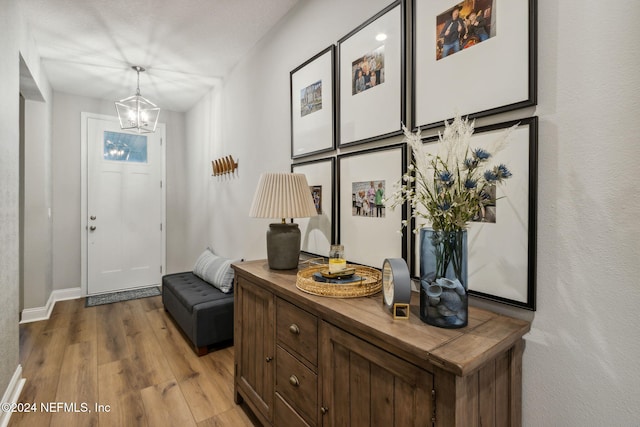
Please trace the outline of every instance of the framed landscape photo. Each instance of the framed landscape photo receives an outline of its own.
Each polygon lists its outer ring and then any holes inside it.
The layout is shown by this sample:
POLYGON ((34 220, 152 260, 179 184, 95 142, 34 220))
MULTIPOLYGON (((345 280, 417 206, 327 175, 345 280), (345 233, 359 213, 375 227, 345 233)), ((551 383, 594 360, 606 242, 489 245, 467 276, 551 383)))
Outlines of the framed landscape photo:
POLYGON ((399 182, 406 171, 406 144, 395 145, 346 154, 338 156, 338 180, 339 184, 338 199, 338 235, 337 242, 344 245, 345 255, 348 261, 373 267, 380 269, 385 258, 406 258, 406 250, 407 242, 405 233, 401 233, 402 221, 407 219, 406 205, 398 206, 393 210, 385 206, 384 199, 394 191, 395 184, 399 182))
POLYGON ((439 127, 456 113, 471 118, 480 117, 535 105, 537 100, 537 0, 415 0, 414 7, 413 75, 412 108, 412 123, 414 127, 428 128, 439 127))
POLYGON ((334 98, 335 94, 334 71, 335 46, 331 45, 290 72, 291 126, 291 158, 295 159, 335 149, 335 105, 334 98))
POLYGON ((301 250, 309 254, 328 257, 330 246, 334 241, 335 207, 334 201, 335 189, 335 157, 292 164, 291 172, 305 174, 312 194, 318 215, 310 218, 302 218, 296 219, 301 232, 301 250))
POLYGON ((338 87, 339 146, 353 145, 384 138, 401 133, 401 122, 405 122, 405 82, 404 1, 397 1, 338 41, 338 87))
MULTIPOLYGON (((516 124, 520 125, 511 133, 506 147, 494 155, 489 165, 505 164, 512 173, 511 177, 493 189, 496 203, 488 206, 469 225, 467 230, 468 252, 468 273, 469 294, 535 311, 536 303, 537 158, 538 117, 525 119, 477 128, 470 141, 471 148, 486 148, 492 153, 491 147, 504 131, 516 124)), ((412 275, 420 278, 420 238, 417 234, 412 241, 412 275)), ((428 152, 437 153, 438 136, 422 139, 428 152)), ((424 225, 417 222, 412 228, 424 225)))

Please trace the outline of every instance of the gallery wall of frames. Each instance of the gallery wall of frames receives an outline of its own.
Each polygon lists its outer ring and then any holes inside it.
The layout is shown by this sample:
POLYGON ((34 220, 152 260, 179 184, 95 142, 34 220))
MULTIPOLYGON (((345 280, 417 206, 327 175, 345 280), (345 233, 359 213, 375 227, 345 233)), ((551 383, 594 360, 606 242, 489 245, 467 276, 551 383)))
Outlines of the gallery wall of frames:
POLYGON ((319 216, 299 220, 302 236, 302 251, 308 254, 327 257, 331 243, 342 243, 349 262, 380 268, 385 258, 405 258, 415 279, 419 276, 419 241, 411 230, 420 224, 401 226, 411 218, 410 206, 387 207, 383 201, 399 184, 411 161, 411 151, 402 140, 403 124, 409 129, 423 129, 423 145, 427 151, 437 143, 439 130, 457 114, 470 119, 485 118, 493 124, 476 128, 472 138, 474 146, 488 144, 492 137, 515 124, 519 125, 511 135, 508 149, 501 152, 496 160, 512 165, 514 178, 507 181, 501 189, 507 197, 499 198, 491 210, 491 221, 472 222, 469 227, 469 288, 472 295, 535 311, 538 119, 524 114, 517 120, 503 120, 504 113, 522 110, 531 111, 537 102, 537 0, 398 0, 290 72, 291 138, 291 171, 306 174, 319 216))

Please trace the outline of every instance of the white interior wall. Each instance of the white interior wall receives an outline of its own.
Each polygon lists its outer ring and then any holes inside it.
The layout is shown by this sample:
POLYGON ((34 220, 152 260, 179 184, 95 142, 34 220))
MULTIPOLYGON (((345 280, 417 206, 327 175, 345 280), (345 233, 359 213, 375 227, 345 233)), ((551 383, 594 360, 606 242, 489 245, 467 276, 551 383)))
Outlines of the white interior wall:
POLYGON ((25 198, 24 213, 24 239, 23 256, 24 308, 44 307, 52 291, 52 217, 51 212, 52 198, 51 161, 51 96, 47 94, 48 102, 26 100, 25 105, 25 149, 24 194, 25 198))
MULTIPOLYGON (((636 74, 640 64, 635 45, 640 36, 629 2, 619 0, 603 3, 593 2, 539 0, 539 67, 538 107, 520 113, 540 116, 537 297, 539 310, 535 313, 475 300, 476 304, 533 321, 531 333, 527 335, 523 374, 523 426, 570 425, 636 425, 640 415, 637 403, 640 399, 640 370, 635 362, 640 351, 635 312, 640 304, 639 278, 640 232, 635 218, 640 210, 640 199, 636 197, 639 122, 636 118, 640 100, 636 74), (630 32, 621 37, 603 37, 603 31, 584 31, 587 23, 593 28, 625 28, 630 32)), ((289 170, 289 71, 339 38, 388 4, 389 0, 327 1, 303 1, 251 51, 225 82, 221 91, 220 138, 203 137, 191 142, 207 145, 199 149, 204 153, 209 149, 241 159, 238 176, 228 180, 206 177, 209 190, 209 241, 228 257, 265 258, 265 233, 269 221, 248 218, 248 211, 260 172, 289 170)), ((210 125, 211 115, 195 110, 189 128, 210 125), (203 124, 194 119, 204 113, 203 124)), ((206 110, 206 105, 198 104, 197 110, 206 110)), ((500 117, 478 122, 501 121, 500 117)))
POLYGON ((35 41, 31 35, 28 24, 22 22, 20 29, 20 91, 26 100, 24 110, 24 169, 21 173, 23 180, 24 210, 22 214, 22 225, 23 229, 21 254, 22 282, 21 296, 22 308, 44 307, 51 293, 53 281, 52 274, 52 198, 52 90, 41 62, 35 41))
MULTIPOLYGON (((52 157, 53 171, 53 290, 81 287, 81 210, 81 173, 80 160, 81 134, 80 130, 81 112, 85 112, 115 116, 114 100, 105 100, 90 98, 53 91, 53 153, 52 157)), ((167 170, 167 182, 171 182, 180 170, 172 165, 172 157, 181 151, 184 140, 184 114, 162 110, 159 121, 166 124, 167 170)), ((182 209, 173 205, 173 196, 184 188, 177 189, 167 186, 167 262, 170 266, 175 253, 172 245, 176 237, 171 231, 174 221, 181 223, 182 219, 175 217, 186 215, 182 209)))
POLYGON ((18 325, 19 245, 18 240, 19 218, 18 196, 19 190, 19 127, 19 26, 20 18, 16 0, 2 1, 2 13, 0 13, 0 26, 2 33, 0 40, 0 55, 3 59, 0 63, 0 143, 0 293, 2 297, 0 304, 0 393, 5 391, 18 365, 18 325))
MULTIPOLYGON (((19 309, 19 190, 19 95, 21 88, 20 58, 22 58, 30 76, 29 94, 24 94, 28 100, 34 94, 43 102, 35 103, 27 101, 25 107, 25 151, 36 156, 25 161, 25 171, 32 170, 34 174, 25 176, 25 204, 36 207, 34 211, 41 213, 46 206, 51 206, 51 166, 50 162, 51 144, 51 89, 29 30, 20 13, 18 2, 14 0, 3 0, 0 21, 2 32, 0 39, 0 93, 0 191, 0 293, 2 297, 0 304, 0 392, 5 390, 18 365, 19 337, 18 333, 19 309), (33 171, 36 166, 39 170, 33 171)), ((34 212, 34 217, 27 218, 30 222, 25 221, 25 250, 35 256, 31 259, 25 259, 25 266, 37 270, 37 277, 33 277, 44 289, 37 291, 38 297, 50 291, 51 280, 50 247, 51 224, 34 212), (30 224, 39 236, 31 235, 30 224)))
POLYGON ((257 45, 229 75, 218 95, 210 94, 212 106, 219 102, 220 107, 211 116, 220 126, 207 142, 215 158, 231 155, 240 162, 237 173, 231 178, 208 177, 209 223, 209 241, 222 255, 233 258, 256 259, 266 257, 265 233, 271 220, 248 218, 248 212, 260 174, 264 172, 286 172, 290 171, 289 84, 289 72, 302 63, 331 44, 387 5, 389 0, 349 1, 302 1, 270 32, 257 45))
POLYGON ((175 234, 173 241, 177 248, 172 248, 176 253, 171 267, 174 272, 191 270, 198 256, 209 244, 207 240, 208 219, 207 198, 208 177, 211 173, 210 160, 211 135, 213 126, 213 106, 211 100, 213 96, 213 91, 201 99, 192 109, 185 114, 185 143, 180 152, 176 152, 171 161, 176 168, 173 180, 168 180, 167 189, 174 189, 176 201, 175 206, 179 210, 175 215, 177 223, 173 230, 175 234))
POLYGON ((539 18, 539 103, 537 112, 540 117, 538 239, 538 310, 535 314, 524 357, 524 393, 525 425, 637 425, 640 418, 640 369, 636 361, 640 350, 640 335, 637 331, 637 309, 640 304, 639 274, 640 234, 637 219, 640 203, 634 183, 640 175, 636 165, 640 147, 636 142, 640 129, 638 118, 640 95, 637 71, 640 67, 637 44, 640 34, 637 22, 639 7, 623 0, 604 2, 560 2, 541 0, 539 18), (629 32, 615 41, 605 35, 607 28, 628 28, 629 32), (585 22, 594 23, 601 31, 584 31, 585 22))

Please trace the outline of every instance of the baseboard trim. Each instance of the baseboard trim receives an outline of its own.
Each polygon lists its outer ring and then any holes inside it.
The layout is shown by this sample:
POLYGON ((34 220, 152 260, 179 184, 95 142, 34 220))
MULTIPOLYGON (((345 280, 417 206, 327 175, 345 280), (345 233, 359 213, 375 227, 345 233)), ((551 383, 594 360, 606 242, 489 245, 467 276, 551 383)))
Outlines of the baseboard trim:
MULTIPOLYGON (((5 391, 0 403, 17 403, 26 380, 22 376, 22 369, 21 365, 18 365, 6 390, 5 391)), ((12 413, 11 411, 0 411, 0 427, 7 427, 12 413)))
POLYGON ((21 324, 50 319, 49 318, 56 302, 59 301, 82 298, 81 287, 71 288, 55 290, 52 292, 45 306, 43 307, 30 308, 22 310, 22 317, 20 323, 21 324))

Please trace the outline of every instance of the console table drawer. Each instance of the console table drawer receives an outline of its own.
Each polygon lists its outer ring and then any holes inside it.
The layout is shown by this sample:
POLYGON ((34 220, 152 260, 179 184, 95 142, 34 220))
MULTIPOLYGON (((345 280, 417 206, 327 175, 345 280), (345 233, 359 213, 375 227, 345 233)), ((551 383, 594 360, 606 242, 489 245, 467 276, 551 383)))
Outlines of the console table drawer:
POLYGON ((276 391, 308 422, 312 424, 317 415, 318 387, 317 375, 285 350, 278 345, 276 355, 277 359, 276 370, 276 391))
POLYGON ((318 328, 317 317, 280 298, 277 298, 276 317, 277 342, 292 351, 303 357, 315 367, 317 364, 317 350, 318 328))
POLYGON ((280 394, 276 392, 274 419, 275 419, 274 426, 283 427, 308 427, 316 425, 314 424, 308 424, 289 404, 285 402, 280 394))

